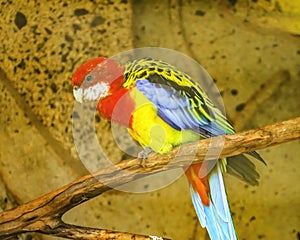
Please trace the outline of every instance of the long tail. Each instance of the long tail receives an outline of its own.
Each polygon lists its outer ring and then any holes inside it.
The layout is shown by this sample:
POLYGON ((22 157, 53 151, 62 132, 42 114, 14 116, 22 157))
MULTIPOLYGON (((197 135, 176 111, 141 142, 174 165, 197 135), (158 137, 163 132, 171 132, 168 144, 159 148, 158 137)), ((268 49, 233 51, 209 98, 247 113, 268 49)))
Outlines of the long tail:
POLYGON ((203 178, 199 178, 198 174, 201 167, 201 163, 197 164, 191 166, 187 169, 186 174, 190 183, 190 190, 193 204, 202 227, 207 229, 209 235, 212 240, 233 240, 238 239, 236 235, 228 204, 227 198, 220 166, 218 161, 216 166, 209 174, 209 175, 203 178))

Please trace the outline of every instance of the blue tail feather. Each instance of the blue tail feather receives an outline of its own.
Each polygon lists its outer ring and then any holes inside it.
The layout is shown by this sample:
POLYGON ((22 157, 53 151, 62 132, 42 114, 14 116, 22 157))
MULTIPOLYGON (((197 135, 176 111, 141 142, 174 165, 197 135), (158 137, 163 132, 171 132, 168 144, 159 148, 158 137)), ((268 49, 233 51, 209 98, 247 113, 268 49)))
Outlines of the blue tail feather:
POLYGON ((210 194, 210 202, 209 206, 203 205, 199 195, 190 184, 190 190, 193 204, 200 222, 201 226, 207 229, 211 240, 237 240, 234 227, 229 208, 221 170, 218 163, 215 169, 209 174, 210 194))

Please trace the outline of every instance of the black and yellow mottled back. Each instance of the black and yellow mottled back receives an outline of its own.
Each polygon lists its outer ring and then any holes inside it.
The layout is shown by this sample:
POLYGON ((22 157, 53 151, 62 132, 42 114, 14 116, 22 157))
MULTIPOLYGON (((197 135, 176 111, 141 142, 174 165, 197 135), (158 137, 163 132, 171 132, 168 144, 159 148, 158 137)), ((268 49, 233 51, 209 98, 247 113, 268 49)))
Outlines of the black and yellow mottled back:
MULTIPOLYGON (((172 91, 188 101, 189 105, 184 108, 198 120, 200 124, 213 124, 221 130, 217 132, 219 133, 223 131, 223 134, 233 133, 234 132, 233 128, 226 118, 216 106, 214 105, 205 92, 188 74, 178 69, 172 65, 162 61, 150 58, 142 58, 128 63, 125 68, 124 77, 124 82, 123 86, 126 88, 131 88, 135 86, 138 80, 146 80, 155 85, 172 91)), ((222 135, 210 132, 209 136, 222 135)))

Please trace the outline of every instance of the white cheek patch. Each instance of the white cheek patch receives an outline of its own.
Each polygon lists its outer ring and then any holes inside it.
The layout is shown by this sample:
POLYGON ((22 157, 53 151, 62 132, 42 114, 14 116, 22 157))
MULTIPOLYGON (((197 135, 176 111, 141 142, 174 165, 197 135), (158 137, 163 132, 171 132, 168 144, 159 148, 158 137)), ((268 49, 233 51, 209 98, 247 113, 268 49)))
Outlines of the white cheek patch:
POLYGON ((98 100, 107 96, 108 96, 109 88, 108 84, 103 82, 99 82, 101 83, 97 83, 94 85, 84 89, 84 88, 73 89, 73 94, 76 100, 81 103, 83 102, 94 101, 98 100))
POLYGON ((106 97, 108 95, 109 87, 107 83, 101 82, 83 90, 83 101, 95 101, 102 98, 106 97))

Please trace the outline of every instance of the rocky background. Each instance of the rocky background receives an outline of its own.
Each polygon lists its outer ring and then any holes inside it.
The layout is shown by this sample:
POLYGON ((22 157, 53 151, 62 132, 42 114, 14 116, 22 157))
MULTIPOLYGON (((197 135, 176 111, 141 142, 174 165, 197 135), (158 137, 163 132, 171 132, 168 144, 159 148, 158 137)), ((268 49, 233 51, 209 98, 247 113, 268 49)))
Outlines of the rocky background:
MULTIPOLYGON (((139 47, 163 47, 177 50, 197 60, 213 77, 222 95, 228 117, 238 130, 248 129, 299 116, 300 88, 300 2, 284 0, 256 1, 199 1, 195 0, 185 1, 176 0, 164 1, 129 0, 81 1, 56 0, 50 1, 7 1, 0 2, 0 110, 0 209, 5 210, 38 197, 88 173, 77 154, 72 135, 72 118, 74 103, 71 87, 71 77, 76 68, 85 61, 100 55, 111 56, 123 51, 139 47)), ((299 164, 299 140, 260 151, 268 165, 257 164, 261 176, 260 187, 251 187, 226 174, 225 179, 237 232, 240 239, 296 239, 299 234, 300 213, 299 164)), ((170 237, 174 239, 205 239, 205 232, 198 223, 190 198, 186 180, 182 178, 167 187, 150 193, 133 194, 112 190, 68 212, 63 219, 68 222, 88 226, 170 237)), ((117 161, 129 157, 117 149, 108 123, 96 115, 96 123, 99 140, 107 155, 117 161)), ((28 234, 20 237, 24 239, 54 239, 48 236, 28 234)))

